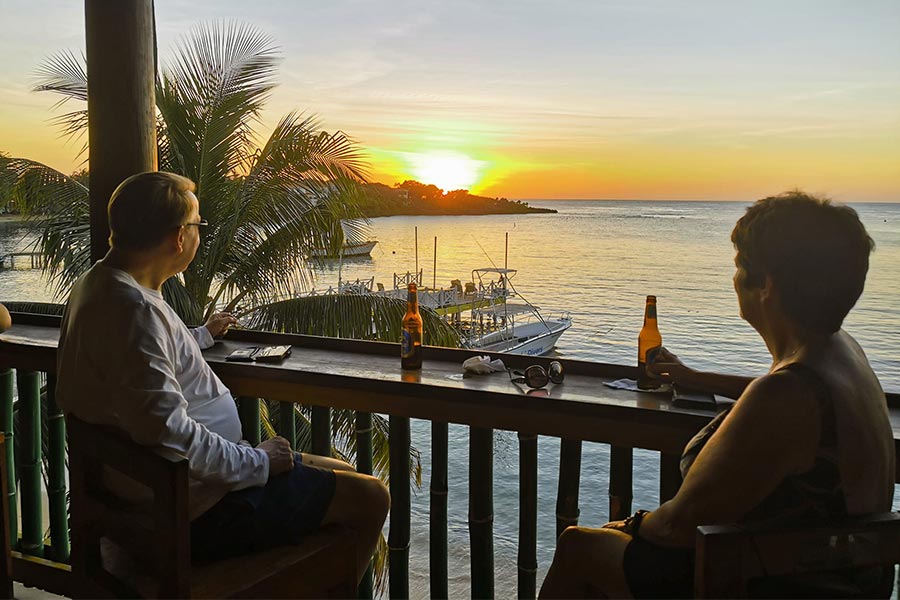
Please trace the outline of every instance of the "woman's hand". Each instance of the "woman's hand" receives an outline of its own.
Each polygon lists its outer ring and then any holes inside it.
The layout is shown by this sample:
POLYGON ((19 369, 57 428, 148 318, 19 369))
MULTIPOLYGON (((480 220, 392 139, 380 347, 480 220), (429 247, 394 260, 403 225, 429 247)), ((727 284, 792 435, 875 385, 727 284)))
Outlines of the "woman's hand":
POLYGON ((647 365, 646 370, 650 376, 668 383, 673 383, 682 379, 685 374, 691 371, 675 354, 669 351, 665 347, 661 347, 657 353, 653 361, 647 365))
POLYGON ((609 529, 613 529, 618 531, 627 532, 626 529, 625 520, 619 520, 615 521, 612 521, 605 524, 600 528, 609 529))
POLYGON ((238 323, 238 321, 232 314, 222 312, 213 314, 206 323, 205 325, 212 337, 216 338, 221 336, 227 331, 229 327, 238 323))

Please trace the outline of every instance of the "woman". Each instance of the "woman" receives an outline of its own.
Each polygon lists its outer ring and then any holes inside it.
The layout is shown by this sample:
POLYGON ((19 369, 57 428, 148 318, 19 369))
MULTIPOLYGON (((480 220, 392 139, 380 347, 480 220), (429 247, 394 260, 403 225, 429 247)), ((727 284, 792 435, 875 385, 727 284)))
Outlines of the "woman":
MULTIPOLYGON (((541 589, 541 597, 689 597, 693 590, 693 547, 697 525, 784 519, 842 517, 891 510, 894 482, 894 446, 884 393, 863 352, 854 339, 840 328, 844 318, 862 293, 873 243, 853 210, 796 191, 757 201, 736 224, 731 237, 736 249, 734 284, 742 317, 762 336, 773 359, 768 374, 754 380, 695 372, 664 349, 649 370, 663 380, 738 397, 731 411, 719 415, 688 444, 681 459, 683 483, 676 496, 652 512, 640 511, 625 521, 609 523, 601 529, 570 527, 560 536, 554 561, 541 589)), ((766 593, 781 595, 817 594, 802 582, 782 580, 766 593)), ((865 587, 861 573, 850 573, 855 583, 865 587)), ((880 571, 874 577, 875 590, 881 582, 880 571)))

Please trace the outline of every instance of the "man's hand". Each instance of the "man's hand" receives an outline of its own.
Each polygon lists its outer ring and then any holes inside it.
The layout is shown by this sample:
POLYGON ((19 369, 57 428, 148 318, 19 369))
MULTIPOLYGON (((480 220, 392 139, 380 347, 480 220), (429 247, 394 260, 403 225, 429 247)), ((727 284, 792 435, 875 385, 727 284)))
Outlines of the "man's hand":
POLYGON ((289 442, 284 438, 279 436, 260 443, 257 448, 264 450, 267 454, 269 458, 269 477, 290 471, 294 465, 294 454, 290 447, 289 442))
POLYGON ((205 326, 211 335, 215 338, 219 337, 225 333, 231 325, 235 325, 239 322, 235 317, 228 313, 221 312, 213 314, 206 323, 205 326))

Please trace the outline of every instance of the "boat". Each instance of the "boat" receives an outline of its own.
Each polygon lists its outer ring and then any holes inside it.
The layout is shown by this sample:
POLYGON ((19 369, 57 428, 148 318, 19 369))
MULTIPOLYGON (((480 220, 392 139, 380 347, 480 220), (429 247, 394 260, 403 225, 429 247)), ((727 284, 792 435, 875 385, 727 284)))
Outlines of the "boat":
POLYGON ((318 248, 313 250, 311 254, 311 258, 342 258, 369 256, 374 248, 378 244, 377 240, 369 240, 364 242, 352 243, 345 242, 342 246, 339 253, 334 253, 324 248, 318 248))
POLYGON ((409 282, 419 285, 418 298, 420 306, 431 308, 459 330, 463 348, 489 352, 499 352, 537 356, 550 353, 562 335, 572 324, 571 313, 546 314, 517 294, 510 280, 517 274, 517 270, 491 267, 472 270, 472 280, 463 286, 460 280, 453 280, 449 288, 434 289, 422 286, 422 272, 394 275, 394 285, 392 290, 380 290, 374 293, 400 299, 406 299, 406 287, 409 282))
POLYGON ((472 280, 481 299, 470 309, 468 318, 463 318, 459 312, 455 312, 455 320, 462 334, 463 347, 474 350, 539 356, 551 353, 562 334, 572 326, 572 318, 569 312, 554 314, 543 314, 540 309, 517 294, 510 281, 517 273, 515 269, 493 268, 473 269, 472 280), (513 297, 519 301, 512 302, 513 297))

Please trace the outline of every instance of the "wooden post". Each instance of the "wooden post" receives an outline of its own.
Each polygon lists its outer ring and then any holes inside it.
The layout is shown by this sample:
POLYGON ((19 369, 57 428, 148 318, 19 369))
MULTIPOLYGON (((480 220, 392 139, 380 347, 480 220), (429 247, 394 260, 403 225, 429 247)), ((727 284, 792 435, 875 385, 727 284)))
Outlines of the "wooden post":
POLYGON ((489 599, 494 597, 493 515, 493 429, 470 427, 469 480, 469 512, 468 516, 471 552, 471 597, 478 599, 489 599))
POLYGON ((70 553, 68 518, 66 496, 66 432, 64 415, 55 400, 56 376, 48 373, 47 384, 48 448, 48 499, 50 522, 50 533, 51 545, 49 558, 57 562, 68 562, 70 553))
POLYGON ((578 440, 561 439, 558 490, 556 509, 557 528, 556 533, 558 538, 567 527, 577 525, 579 514, 578 502, 580 477, 582 442, 578 440))
MULTIPOLYGON (((8 506, 4 499, 0 504, 0 533, 4 534, 0 544, 0 551, 2 555, 0 559, 0 598, 7 599, 13 599, 13 579, 11 553, 11 547, 8 534, 10 524, 8 506)), ((5 460, 1 457, 5 454, 6 444, 4 435, 0 432, 0 492, 5 492, 9 485, 5 460)))
POLYGON ((155 31, 153 0, 130 0, 123 2, 111 2, 107 0, 85 0, 85 16, 87 73, 89 84, 88 100, 91 228, 91 259, 93 263, 107 254, 109 233, 107 215, 107 206, 112 192, 129 175, 158 169, 155 111, 155 31))
POLYGON ((536 583, 537 561, 536 555, 537 531, 537 435, 519 433, 519 501, 520 507, 518 553, 518 599, 534 599, 536 595, 536 583))
POLYGON ((42 501, 41 494, 42 471, 41 448, 41 429, 40 374, 34 371, 17 370, 17 381, 19 400, 18 404, 20 435, 20 448, 22 452, 20 477, 21 493, 22 536, 21 545, 22 552, 34 556, 43 557, 42 501))
POLYGON ((390 487, 391 503, 388 543, 389 551, 389 598, 394 599, 402 599, 409 598, 409 555, 411 511, 409 473, 410 475, 410 418, 389 416, 390 487))
POLYGON ((260 415, 260 398, 240 397, 238 400, 238 413, 242 429, 242 434, 245 440, 255 447, 261 442, 260 415))
POLYGON ((630 515, 632 511, 633 485, 633 448, 627 447, 610 446, 610 476, 608 497, 609 501, 609 521, 621 520, 630 515))
POLYGON ((429 540, 430 548, 430 596, 434 599, 445 599, 449 598, 448 581, 448 525, 447 521, 448 497, 448 423, 432 422, 432 476, 430 490, 429 540))
POLYGON ((297 451, 297 434, 295 414, 295 404, 288 402, 278 402, 278 434, 287 439, 293 451, 297 451))
MULTIPOLYGON (((356 417, 357 455, 357 472, 370 475, 373 473, 373 418, 371 413, 357 412, 356 417)), ((372 598, 374 594, 374 577, 373 566, 371 561, 361 580, 358 589, 358 597, 368 599, 372 598)))
POLYGON ((5 438, 3 461, 5 462, 8 481, 7 496, 1 500, 7 505, 9 520, 9 543, 13 549, 17 549, 18 543, 18 522, 16 480, 14 445, 14 418, 13 409, 14 387, 14 374, 12 369, 3 369, 0 373, 0 420, 5 438))
POLYGON ((312 453, 322 456, 331 457, 332 453, 331 417, 332 415, 330 407, 312 406, 312 419, 311 428, 312 438, 311 442, 312 446, 312 453))

